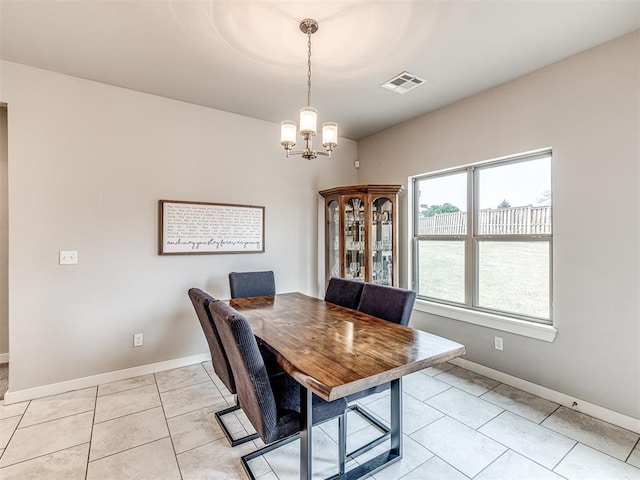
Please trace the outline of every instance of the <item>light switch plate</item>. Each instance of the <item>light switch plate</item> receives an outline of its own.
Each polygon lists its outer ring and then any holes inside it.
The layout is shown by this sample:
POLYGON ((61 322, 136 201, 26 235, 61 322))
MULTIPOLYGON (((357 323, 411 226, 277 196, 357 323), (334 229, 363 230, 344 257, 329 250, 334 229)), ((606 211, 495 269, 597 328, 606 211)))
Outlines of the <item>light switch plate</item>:
POLYGON ((77 264, 78 262, 78 252, 76 251, 60 251, 59 254, 59 263, 60 265, 64 265, 77 264))

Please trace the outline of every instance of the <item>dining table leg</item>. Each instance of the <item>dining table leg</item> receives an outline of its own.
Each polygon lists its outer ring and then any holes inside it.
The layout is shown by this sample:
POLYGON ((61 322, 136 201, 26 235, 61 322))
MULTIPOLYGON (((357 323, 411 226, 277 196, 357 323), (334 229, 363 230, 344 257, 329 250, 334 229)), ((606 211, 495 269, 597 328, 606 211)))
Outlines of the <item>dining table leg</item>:
POLYGON ((312 406, 313 408, 312 391, 301 385, 301 406, 302 422, 300 436, 300 480, 312 480, 312 475, 312 406))
POLYGON ((399 455, 397 456, 402 459, 402 448, 403 444, 402 439, 403 424, 402 405, 402 377, 391 381, 390 401, 391 405, 390 411, 391 415, 390 430, 390 448, 391 454, 399 455))

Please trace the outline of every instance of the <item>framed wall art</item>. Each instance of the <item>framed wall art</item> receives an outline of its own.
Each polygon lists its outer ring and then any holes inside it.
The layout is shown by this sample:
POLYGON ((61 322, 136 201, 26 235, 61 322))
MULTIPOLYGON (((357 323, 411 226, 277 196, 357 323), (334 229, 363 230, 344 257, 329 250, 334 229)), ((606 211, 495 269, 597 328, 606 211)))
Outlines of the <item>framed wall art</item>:
POLYGON ((264 228, 265 207, 244 205, 166 200, 159 200, 159 255, 197 254, 264 253, 264 228))

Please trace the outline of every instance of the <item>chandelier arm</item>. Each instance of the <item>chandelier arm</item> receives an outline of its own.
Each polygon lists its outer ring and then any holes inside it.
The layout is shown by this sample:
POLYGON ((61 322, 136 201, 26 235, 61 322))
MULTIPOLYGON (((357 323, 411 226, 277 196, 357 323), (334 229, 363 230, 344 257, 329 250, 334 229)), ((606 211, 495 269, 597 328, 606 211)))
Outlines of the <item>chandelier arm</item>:
POLYGON ((316 156, 324 156, 331 157, 331 152, 329 151, 325 151, 319 150, 321 151, 309 150, 289 150, 286 152, 288 157, 289 156, 294 156, 308 154, 312 154, 316 156))

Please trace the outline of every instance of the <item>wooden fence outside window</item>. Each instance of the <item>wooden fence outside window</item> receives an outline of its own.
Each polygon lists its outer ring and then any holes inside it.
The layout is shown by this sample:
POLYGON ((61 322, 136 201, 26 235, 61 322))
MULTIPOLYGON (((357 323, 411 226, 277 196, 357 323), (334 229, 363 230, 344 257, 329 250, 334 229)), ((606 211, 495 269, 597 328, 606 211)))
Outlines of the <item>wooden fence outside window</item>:
MULTIPOLYGON (((551 206, 530 206, 493 209, 483 209, 479 211, 478 230, 478 235, 511 235, 515 234, 534 235, 540 234, 545 235, 551 234, 551 206)), ((418 235, 466 235, 467 216, 465 212, 454 212, 450 213, 437 214, 431 217, 419 217, 418 235)))

